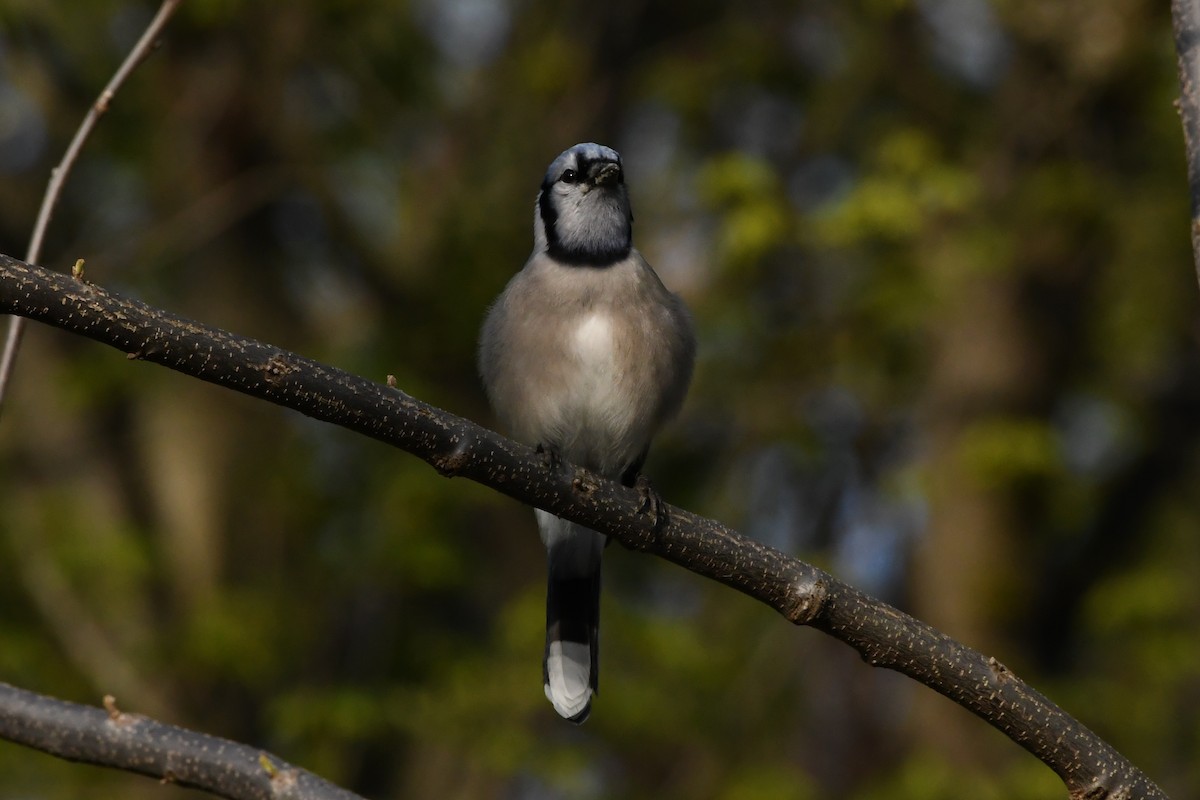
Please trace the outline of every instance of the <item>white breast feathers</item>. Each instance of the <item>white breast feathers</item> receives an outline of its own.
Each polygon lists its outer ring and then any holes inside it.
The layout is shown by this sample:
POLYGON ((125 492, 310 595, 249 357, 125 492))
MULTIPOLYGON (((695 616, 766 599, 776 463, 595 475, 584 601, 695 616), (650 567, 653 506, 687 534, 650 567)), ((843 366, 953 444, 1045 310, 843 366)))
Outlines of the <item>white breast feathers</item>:
POLYGON ((626 440, 634 423, 635 399, 629 396, 628 376, 622 376, 613 319, 608 314, 593 312, 584 317, 571 334, 570 349, 575 362, 567 396, 560 410, 564 431, 571 431, 574 446, 580 448, 579 457, 586 452, 588 459, 599 458, 605 469, 619 466, 612 462, 629 457, 624 452, 627 446, 626 440))
POLYGON ((574 331, 573 343, 575 353, 585 371, 589 373, 609 373, 603 376, 596 374, 595 378, 606 377, 611 378, 614 358, 614 347, 611 318, 600 313, 592 313, 583 320, 574 331))

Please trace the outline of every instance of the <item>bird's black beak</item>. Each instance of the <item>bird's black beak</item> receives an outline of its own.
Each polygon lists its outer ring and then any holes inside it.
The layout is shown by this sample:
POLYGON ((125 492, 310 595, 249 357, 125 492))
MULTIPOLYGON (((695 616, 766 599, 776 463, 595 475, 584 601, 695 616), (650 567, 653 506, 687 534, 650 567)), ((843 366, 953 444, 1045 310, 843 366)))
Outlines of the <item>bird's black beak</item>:
POLYGON ((612 162, 604 162, 599 164, 594 165, 590 171, 591 182, 597 186, 610 186, 619 183, 621 178, 621 168, 619 164, 612 162))

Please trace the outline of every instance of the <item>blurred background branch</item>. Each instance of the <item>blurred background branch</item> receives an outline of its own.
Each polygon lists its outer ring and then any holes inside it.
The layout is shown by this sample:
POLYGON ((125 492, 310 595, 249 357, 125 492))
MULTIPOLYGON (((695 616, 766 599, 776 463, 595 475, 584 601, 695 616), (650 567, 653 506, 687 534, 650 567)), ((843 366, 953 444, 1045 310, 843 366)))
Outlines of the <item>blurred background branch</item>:
POLYGON ((1178 104, 1184 135, 1188 179, 1191 201, 1191 237, 1198 281, 1200 281, 1200 3, 1195 0, 1172 0, 1171 6, 1180 85, 1180 92, 1178 104))

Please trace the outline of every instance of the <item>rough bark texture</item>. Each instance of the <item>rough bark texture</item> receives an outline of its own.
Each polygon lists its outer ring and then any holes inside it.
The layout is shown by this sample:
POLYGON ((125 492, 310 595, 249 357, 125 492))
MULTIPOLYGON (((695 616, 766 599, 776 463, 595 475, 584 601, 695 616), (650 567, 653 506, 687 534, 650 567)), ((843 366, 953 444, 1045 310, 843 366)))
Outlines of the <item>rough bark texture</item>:
POLYGON ((1162 798, 1164 793, 1101 739, 991 658, 962 645, 921 622, 842 583, 821 570, 747 538, 714 521, 665 505, 666 519, 660 525, 644 510, 640 492, 561 463, 552 466, 532 449, 413 398, 400 391, 277 348, 151 308, 75 279, 0 256, 0 312, 19 314, 98 341, 144 360, 283 406, 386 442, 424 459, 443 475, 467 477, 512 497, 609 534, 631 549, 649 552, 734 588, 770 606, 794 623, 819 629, 854 647, 869 664, 899 671, 938 691, 989 722, 1056 771, 1075 798, 1162 798))

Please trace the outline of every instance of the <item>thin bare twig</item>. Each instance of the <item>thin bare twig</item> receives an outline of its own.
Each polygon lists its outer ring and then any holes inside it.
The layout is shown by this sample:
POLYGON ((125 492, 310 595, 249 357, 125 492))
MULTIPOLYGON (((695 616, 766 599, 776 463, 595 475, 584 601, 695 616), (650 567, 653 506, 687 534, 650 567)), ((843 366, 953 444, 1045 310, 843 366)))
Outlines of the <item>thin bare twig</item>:
MULTIPOLYGON (((52 171, 31 237, 25 260, 29 263, 38 263, 47 229, 61 195, 66 180, 83 147, 100 118, 108 109, 113 98, 132 72, 149 56, 161 32, 183 0, 164 0, 159 10, 91 107, 67 148, 61 161, 52 171)), ((3 350, 0 354, 0 413, 2 413, 9 383, 15 368, 16 358, 24 332, 25 320, 21 317, 11 317, 3 350)))

